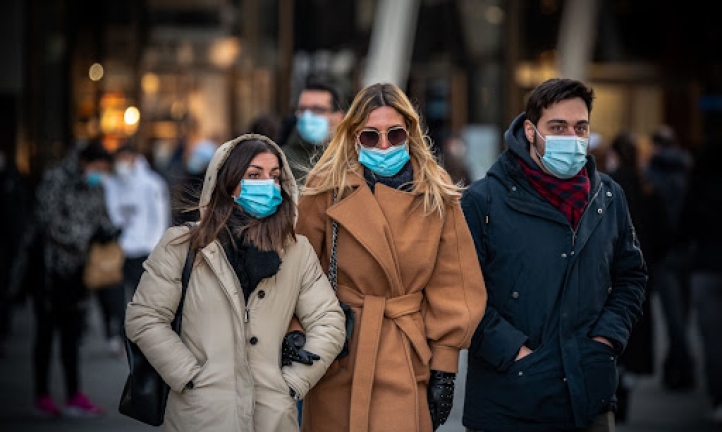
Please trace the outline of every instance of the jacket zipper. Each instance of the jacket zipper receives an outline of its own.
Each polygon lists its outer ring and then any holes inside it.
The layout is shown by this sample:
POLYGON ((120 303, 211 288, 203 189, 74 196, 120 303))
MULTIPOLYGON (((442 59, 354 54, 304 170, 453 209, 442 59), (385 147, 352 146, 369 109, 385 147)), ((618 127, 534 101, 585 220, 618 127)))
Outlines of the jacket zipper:
POLYGON ((587 213, 589 208, 589 204, 593 202, 596 198, 601 190, 602 186, 602 182, 601 181, 595 193, 589 201, 587 206, 581 216, 579 223, 576 228, 572 228, 570 224, 570 231, 571 229, 573 235, 572 240, 572 251, 574 250, 578 229, 580 225, 581 227, 581 222, 584 217, 587 213))

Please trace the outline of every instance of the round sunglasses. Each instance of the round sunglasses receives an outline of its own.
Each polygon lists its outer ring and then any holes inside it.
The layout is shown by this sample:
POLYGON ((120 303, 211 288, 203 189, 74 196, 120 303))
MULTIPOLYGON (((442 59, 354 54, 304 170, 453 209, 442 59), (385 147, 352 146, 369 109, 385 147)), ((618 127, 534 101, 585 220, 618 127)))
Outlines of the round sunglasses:
POLYGON ((393 127, 384 132, 373 129, 365 129, 358 133, 358 143, 365 147, 376 147, 379 143, 381 139, 381 135, 385 134, 388 142, 392 146, 400 145, 406 141, 408 137, 408 133, 404 128, 399 126, 400 127, 393 127))

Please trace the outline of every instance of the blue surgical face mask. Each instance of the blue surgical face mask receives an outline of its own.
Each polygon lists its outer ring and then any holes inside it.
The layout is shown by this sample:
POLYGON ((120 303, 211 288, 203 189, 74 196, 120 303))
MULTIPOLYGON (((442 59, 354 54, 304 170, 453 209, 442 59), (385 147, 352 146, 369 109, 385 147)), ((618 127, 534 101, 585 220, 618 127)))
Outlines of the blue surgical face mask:
POLYGON ((309 111, 304 111, 297 121, 296 127, 302 139, 312 144, 321 145, 327 139, 329 132, 329 122, 327 118, 321 115, 314 114, 309 111))
POLYGON ((535 128, 536 133, 545 140, 545 153, 542 157, 537 150, 537 155, 540 159, 545 169, 554 176, 561 179, 568 179, 578 174, 585 165, 588 146, 588 139, 576 136, 560 136, 548 135, 543 138, 535 128))
POLYGON ((274 179, 265 179, 261 180, 251 179, 245 179, 241 181, 241 189, 239 197, 233 197, 235 202, 241 206, 245 212, 258 219, 264 218, 274 214, 282 201, 281 191, 280 186, 276 183, 274 179))
POLYGON ((375 173, 382 176, 387 177, 393 176, 397 174, 409 160, 410 156, 408 150, 408 145, 405 143, 394 146, 391 146, 386 149, 379 149, 375 147, 366 147, 359 144, 359 162, 375 173))
POLYGON ((101 185, 103 180, 103 176, 102 173, 95 171, 88 171, 85 175, 85 180, 87 184, 91 187, 95 187, 101 185))

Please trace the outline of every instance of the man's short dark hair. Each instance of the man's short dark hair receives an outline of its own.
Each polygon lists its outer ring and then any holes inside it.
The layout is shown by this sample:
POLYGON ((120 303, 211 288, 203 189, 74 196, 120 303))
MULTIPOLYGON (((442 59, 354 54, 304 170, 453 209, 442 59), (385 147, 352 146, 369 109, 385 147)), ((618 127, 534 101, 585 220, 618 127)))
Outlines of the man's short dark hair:
POLYGON ((674 131, 670 126, 666 125, 661 125, 653 132, 651 138, 653 144, 662 148, 669 148, 674 146, 677 142, 676 135, 674 131))
POLYGON ((139 152, 138 151, 135 144, 129 140, 122 144, 114 151, 113 156, 117 156, 121 154, 136 154, 139 152))
POLYGON ((325 82, 320 81, 316 80, 309 80, 301 91, 322 91, 327 92, 331 95, 331 99, 332 107, 334 111, 338 111, 343 110, 341 103, 340 92, 333 86, 325 82))
POLYGON ((112 162, 113 159, 110 153, 105 148, 100 140, 91 140, 79 153, 79 159, 86 162, 92 162, 96 161, 101 160, 108 162, 112 162))
POLYGON ((554 78, 546 81, 537 86, 532 92, 527 102, 525 111, 527 119, 536 125, 542 115, 543 110, 555 103, 565 100, 576 98, 581 98, 585 103, 590 114, 591 113, 593 100, 595 96, 594 91, 583 83, 577 80, 562 78, 554 78))

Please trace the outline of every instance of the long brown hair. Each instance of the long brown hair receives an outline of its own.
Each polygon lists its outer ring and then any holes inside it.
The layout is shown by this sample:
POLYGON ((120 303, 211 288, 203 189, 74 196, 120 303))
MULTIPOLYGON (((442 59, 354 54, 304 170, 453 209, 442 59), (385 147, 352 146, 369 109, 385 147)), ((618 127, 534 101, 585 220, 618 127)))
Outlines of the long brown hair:
POLYGON ((296 239, 294 228, 296 209, 295 201, 287 192, 293 188, 284 187, 285 182, 294 181, 289 179, 283 166, 285 158, 281 157, 278 147, 259 139, 242 140, 232 149, 218 171, 216 184, 212 192, 208 203, 201 212, 201 218, 198 224, 192 227, 188 235, 191 249, 203 248, 218 238, 223 230, 228 234, 245 235, 246 240, 262 251, 273 250, 280 253, 288 242, 296 239), (229 227, 228 221, 237 205, 232 196, 235 189, 241 181, 254 157, 263 153, 270 153, 275 155, 279 161, 282 202, 274 214, 263 219, 247 218, 247 223, 237 227, 229 227))

